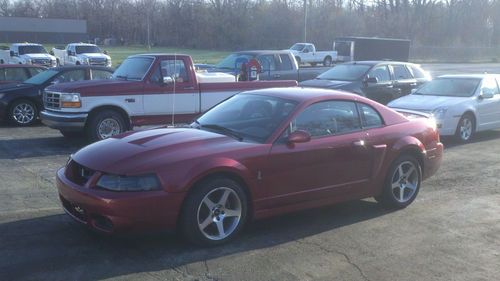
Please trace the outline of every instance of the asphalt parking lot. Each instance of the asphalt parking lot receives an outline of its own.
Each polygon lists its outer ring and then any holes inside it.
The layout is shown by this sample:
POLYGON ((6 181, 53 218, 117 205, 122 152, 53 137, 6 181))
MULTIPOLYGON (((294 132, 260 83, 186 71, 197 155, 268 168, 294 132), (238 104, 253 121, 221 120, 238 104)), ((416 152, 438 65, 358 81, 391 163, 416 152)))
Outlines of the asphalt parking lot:
POLYGON ((445 139, 445 153, 440 171, 424 183, 416 201, 406 209, 393 212, 385 210, 371 199, 355 201, 325 208, 305 211, 249 224, 239 238, 229 244, 212 248, 199 248, 185 243, 173 234, 163 233, 107 237, 94 234, 73 222, 61 209, 54 183, 54 175, 57 168, 64 165, 69 155, 86 144, 77 140, 67 141, 56 131, 40 125, 28 128, 0 126, 0 280, 241 280, 499 280, 500 269, 500 130, 478 134, 471 144, 459 145, 445 139))

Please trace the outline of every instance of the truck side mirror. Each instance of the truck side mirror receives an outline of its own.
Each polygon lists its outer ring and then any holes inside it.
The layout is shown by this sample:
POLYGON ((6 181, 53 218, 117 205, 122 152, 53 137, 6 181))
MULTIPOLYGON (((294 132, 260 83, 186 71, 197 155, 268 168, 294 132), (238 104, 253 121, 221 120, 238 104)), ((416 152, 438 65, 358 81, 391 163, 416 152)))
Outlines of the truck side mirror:
POLYGON ((15 52, 11 50, 10 53, 11 58, 12 57, 16 56, 15 52))
POLYGON ((69 56, 73 55, 72 54, 71 50, 67 50, 67 55, 69 56))
POLYGON ((170 76, 164 76, 166 77, 162 77, 162 84, 165 85, 169 85, 174 83, 174 79, 170 76))
POLYGON ((103 54, 108 55, 108 53, 106 49, 105 51, 104 49, 103 54))

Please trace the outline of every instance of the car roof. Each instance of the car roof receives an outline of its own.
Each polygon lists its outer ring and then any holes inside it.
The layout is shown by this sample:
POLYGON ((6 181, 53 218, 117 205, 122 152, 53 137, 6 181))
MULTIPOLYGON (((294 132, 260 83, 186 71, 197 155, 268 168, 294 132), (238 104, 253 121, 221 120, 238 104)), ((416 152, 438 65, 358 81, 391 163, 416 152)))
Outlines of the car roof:
POLYGON ((247 51, 242 51, 234 52, 234 54, 241 54, 254 55, 271 54, 281 54, 290 53, 290 51, 288 50, 245 50, 247 51))
POLYGON ((244 92, 244 94, 253 94, 271 96, 280 98, 288 100, 292 100, 300 103, 312 100, 337 99, 363 100, 367 99, 358 95, 350 93, 337 90, 316 88, 300 87, 285 87, 281 88, 271 88, 248 91, 244 92))
POLYGON ((34 64, 36 65, 17 64, 0 64, 0 68, 34 68, 47 69, 46 67, 39 65, 34 64))
POLYGON ((373 66, 381 64, 392 64, 411 65, 417 65, 415 64, 410 62, 392 61, 386 60, 382 60, 380 61, 354 61, 343 63, 346 64, 353 64, 368 65, 373 66))
POLYGON ((500 74, 492 74, 484 73, 482 74, 451 74, 438 76, 437 78, 446 78, 465 79, 472 79, 470 78, 482 79, 488 77, 500 77, 500 74))

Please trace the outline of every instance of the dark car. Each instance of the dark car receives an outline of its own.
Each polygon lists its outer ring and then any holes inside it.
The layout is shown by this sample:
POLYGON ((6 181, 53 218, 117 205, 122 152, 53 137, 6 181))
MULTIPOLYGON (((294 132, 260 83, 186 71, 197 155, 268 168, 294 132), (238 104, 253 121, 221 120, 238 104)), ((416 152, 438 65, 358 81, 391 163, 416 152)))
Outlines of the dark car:
POLYGON ((392 208, 405 208, 416 198, 422 181, 434 174, 439 168, 443 150, 433 118, 408 118, 378 103, 356 95, 333 90, 293 88, 275 88, 245 92, 234 96, 217 105, 192 123, 190 128, 166 128, 124 133, 90 145, 75 153, 67 164, 57 172, 56 179, 59 197, 66 212, 77 221, 93 229, 106 233, 159 229, 178 228, 189 241, 202 244, 220 244, 235 236, 249 218, 259 219, 299 210, 350 200, 375 196, 377 200, 392 208))
POLYGON ((364 96, 386 105, 389 101, 411 93, 411 90, 432 79, 430 75, 417 64, 403 62, 385 61, 357 61, 337 65, 329 70, 321 74, 315 79, 302 82, 298 85, 302 86, 344 90, 364 96))
POLYGON ((5 84, 25 81, 33 76, 38 74, 46 70, 48 68, 41 66, 34 65, 14 64, 0 64, 0 85, 5 84))
POLYGON ((69 67, 60 67, 52 68, 40 73, 21 83, 17 83, 0 86, 0 121, 5 120, 9 120, 14 124, 20 126, 27 126, 32 124, 37 120, 39 112, 43 107, 43 90, 51 84, 61 83, 86 80, 109 79, 113 73, 113 69, 105 67, 93 66, 73 66, 69 67))

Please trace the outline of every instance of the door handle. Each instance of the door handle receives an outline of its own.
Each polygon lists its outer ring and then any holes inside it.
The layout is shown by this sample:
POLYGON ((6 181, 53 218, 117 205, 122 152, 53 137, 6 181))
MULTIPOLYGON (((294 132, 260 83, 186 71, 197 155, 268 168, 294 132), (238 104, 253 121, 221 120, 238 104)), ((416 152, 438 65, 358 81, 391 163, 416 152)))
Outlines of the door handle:
POLYGON ((365 147, 366 144, 364 140, 357 140, 359 141, 355 141, 351 144, 353 144, 353 146, 360 147, 365 147))
POLYGON ((274 74, 273 77, 275 78, 279 78, 282 76, 279 74, 274 74))

